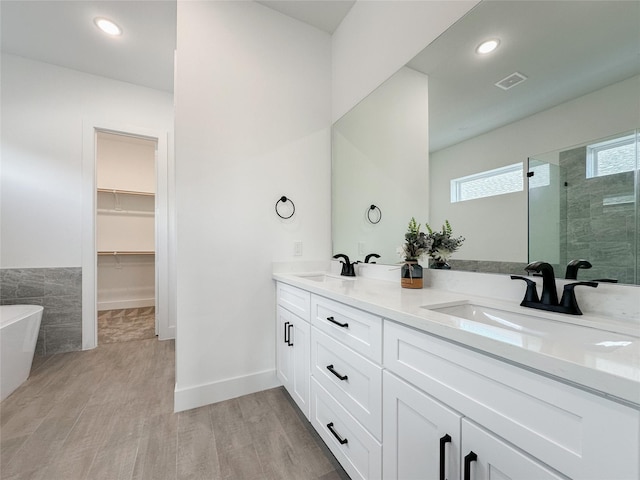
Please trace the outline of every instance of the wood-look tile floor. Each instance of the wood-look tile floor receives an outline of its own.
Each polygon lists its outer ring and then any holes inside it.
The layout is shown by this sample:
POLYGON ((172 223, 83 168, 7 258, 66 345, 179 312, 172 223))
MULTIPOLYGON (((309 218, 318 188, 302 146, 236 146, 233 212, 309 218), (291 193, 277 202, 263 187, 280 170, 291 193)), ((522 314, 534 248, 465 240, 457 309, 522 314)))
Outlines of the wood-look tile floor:
POLYGON ((146 307, 98 311, 97 319, 98 331, 98 344, 110 343, 155 338, 155 307, 146 307))
POLYGON ((114 480, 127 479, 280 480, 335 480, 348 478, 284 390, 278 388, 179 413, 173 413, 174 365, 174 342, 151 339, 101 345, 94 350, 59 354, 43 358, 32 371, 30 379, 0 404, 0 477, 4 480, 114 480))

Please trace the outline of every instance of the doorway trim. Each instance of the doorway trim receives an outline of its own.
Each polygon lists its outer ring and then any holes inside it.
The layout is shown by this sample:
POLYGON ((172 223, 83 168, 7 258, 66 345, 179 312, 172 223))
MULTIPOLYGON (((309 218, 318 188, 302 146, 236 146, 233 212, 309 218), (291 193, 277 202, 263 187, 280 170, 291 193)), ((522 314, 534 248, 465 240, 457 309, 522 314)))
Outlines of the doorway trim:
POLYGON ((97 200, 96 187, 96 138, 99 131, 152 139, 157 142, 156 179, 156 232, 156 250, 155 254, 156 270, 156 312, 158 327, 158 338, 162 340, 175 338, 175 317, 170 308, 176 303, 170 298, 169 283, 170 237, 169 232, 169 201, 170 187, 169 178, 171 166, 168 153, 169 136, 167 132, 130 125, 125 122, 108 122, 87 119, 83 123, 82 174, 82 329, 82 350, 88 350, 97 347, 97 262, 95 209, 97 200))

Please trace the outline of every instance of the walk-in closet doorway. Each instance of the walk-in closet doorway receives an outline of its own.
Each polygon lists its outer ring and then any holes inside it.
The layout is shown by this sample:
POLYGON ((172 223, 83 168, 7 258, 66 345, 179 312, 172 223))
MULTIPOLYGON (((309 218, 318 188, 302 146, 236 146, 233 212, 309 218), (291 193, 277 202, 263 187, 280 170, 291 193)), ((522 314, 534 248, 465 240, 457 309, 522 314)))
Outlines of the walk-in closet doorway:
POLYGON ((167 134, 134 128, 88 124, 83 132, 83 202, 83 349, 91 349, 99 344, 155 337, 161 339, 174 338, 176 329, 169 326, 168 267, 168 163, 167 134))
POLYGON ((98 344, 147 339, 156 337, 158 330, 155 314, 155 289, 156 279, 155 256, 155 204, 157 140, 148 138, 98 131, 96 135, 96 188, 97 309, 98 344))

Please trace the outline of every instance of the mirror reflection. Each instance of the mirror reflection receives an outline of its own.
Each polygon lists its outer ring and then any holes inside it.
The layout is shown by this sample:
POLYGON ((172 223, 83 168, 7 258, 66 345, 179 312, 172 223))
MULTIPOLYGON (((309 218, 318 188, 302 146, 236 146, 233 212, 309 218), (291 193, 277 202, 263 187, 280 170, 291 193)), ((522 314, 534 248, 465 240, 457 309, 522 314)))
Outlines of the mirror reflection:
POLYGON ((637 180, 638 160, 638 131, 621 133, 610 137, 594 140, 585 144, 533 156, 529 160, 529 233, 529 258, 544 258, 554 265, 557 277, 566 278, 638 284, 637 262, 638 254, 638 187, 637 180))
MULTIPOLYGON (((529 258, 528 196, 525 187, 527 160, 538 152, 558 151, 639 127, 640 111, 637 99, 640 92, 640 10, 638 2, 595 1, 557 2, 518 1, 508 2, 483 1, 333 126, 333 229, 334 253, 346 253, 353 259, 364 260, 366 253, 380 253, 379 263, 398 263, 397 250, 409 219, 414 216, 418 222, 439 225, 448 219, 457 235, 465 236, 465 243, 449 262, 454 269, 521 274, 529 258), (498 48, 486 56, 476 55, 475 48, 487 38, 500 38, 498 48), (383 219, 375 225, 367 221, 366 212, 373 203, 381 209, 383 219), (403 88, 404 77, 413 78, 422 88, 403 88), (518 74, 505 84, 511 88, 503 89, 494 84, 518 74)), ((557 228, 547 219, 534 227, 540 238, 559 238, 557 228)), ((560 278, 566 266, 558 266, 560 278)))

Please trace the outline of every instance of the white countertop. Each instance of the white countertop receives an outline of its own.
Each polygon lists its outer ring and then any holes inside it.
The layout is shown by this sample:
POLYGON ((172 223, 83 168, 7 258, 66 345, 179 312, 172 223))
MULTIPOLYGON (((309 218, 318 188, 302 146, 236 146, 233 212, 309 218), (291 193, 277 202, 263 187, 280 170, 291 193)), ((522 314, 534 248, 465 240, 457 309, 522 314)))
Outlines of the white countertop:
POLYGON ((628 323, 586 315, 576 316, 559 314, 522 307, 514 302, 429 288, 419 289, 402 289, 400 283, 361 277, 353 279, 332 278, 323 282, 313 280, 312 274, 273 273, 274 279, 375 314, 398 323, 429 333, 517 365, 563 381, 640 409, 640 331, 628 323), (460 318, 428 309, 465 302, 472 303, 536 317, 526 325, 505 323, 492 325, 460 318))

